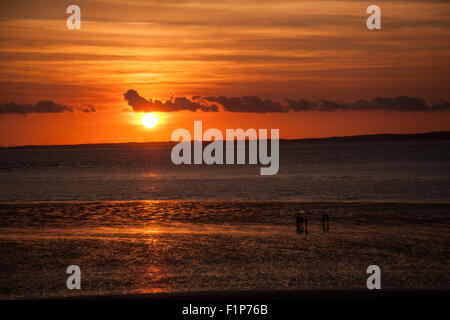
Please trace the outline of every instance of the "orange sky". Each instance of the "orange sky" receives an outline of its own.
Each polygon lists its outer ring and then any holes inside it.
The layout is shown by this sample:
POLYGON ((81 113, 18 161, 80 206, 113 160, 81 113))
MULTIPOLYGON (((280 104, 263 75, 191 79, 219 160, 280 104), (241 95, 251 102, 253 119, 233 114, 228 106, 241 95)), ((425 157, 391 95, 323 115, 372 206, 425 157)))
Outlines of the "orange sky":
POLYGON ((68 2, 55 0, 31 1, 20 0, 0 3, 0 83, 0 102, 31 103, 46 100, 76 108, 89 104, 96 105, 96 113, 68 112, 57 114, 0 114, 0 145, 93 143, 98 142, 167 141, 174 129, 184 127, 192 130, 194 120, 203 120, 203 128, 279 128, 281 138, 323 137, 386 132, 401 133, 450 130, 450 112, 343 111, 327 112, 314 111, 279 113, 202 112, 179 111, 160 114, 160 124, 152 129, 144 128, 138 121, 140 114, 134 112, 123 98, 123 93, 132 88, 145 98, 165 100, 172 97, 211 96, 255 96, 282 102, 285 98, 316 100, 325 99, 349 102, 380 97, 413 96, 431 103, 450 99, 450 59, 450 3, 446 1, 378 1, 382 11, 382 31, 370 31, 365 27, 367 5, 374 3, 363 1, 303 1, 299 0, 265 1, 248 0, 196 1, 97 0, 68 2), (66 6, 76 4, 81 7, 82 30, 67 30, 66 25, 66 6))

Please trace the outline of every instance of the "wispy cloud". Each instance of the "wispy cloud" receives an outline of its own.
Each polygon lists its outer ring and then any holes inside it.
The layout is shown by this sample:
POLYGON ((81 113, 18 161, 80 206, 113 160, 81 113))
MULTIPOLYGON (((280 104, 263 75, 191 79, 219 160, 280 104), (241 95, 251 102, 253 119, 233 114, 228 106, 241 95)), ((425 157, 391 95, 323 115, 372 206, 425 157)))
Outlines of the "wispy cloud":
MULTIPOLYGON (((77 3, 82 9, 82 29, 78 32, 67 30, 65 23, 67 3, 50 0, 34 1, 0 1, 0 37, 3 45, 0 51, 1 82, 10 82, 17 96, 29 95, 27 82, 72 87, 56 92, 63 102, 70 93, 81 98, 101 100, 118 98, 123 89, 122 84, 147 91, 150 86, 157 97, 169 91, 179 95, 194 94, 236 96, 247 92, 257 96, 263 93, 279 100, 285 96, 318 99, 323 97, 353 100, 376 95, 384 96, 415 95, 429 99, 449 99, 447 77, 449 70, 448 57, 449 45, 450 23, 448 18, 449 2, 444 0, 396 1, 382 1, 382 32, 370 32, 365 26, 367 2, 344 0, 282 0, 273 2, 250 0, 197 1, 178 0, 172 1, 142 0, 81 0, 77 3), (105 87, 109 90, 90 90, 85 88, 105 87)), ((0 89, 0 100, 5 101, 17 101, 16 97, 0 89)), ((41 92, 29 97, 35 101, 49 92, 41 92)), ((105 106, 117 106, 108 102, 105 106)))

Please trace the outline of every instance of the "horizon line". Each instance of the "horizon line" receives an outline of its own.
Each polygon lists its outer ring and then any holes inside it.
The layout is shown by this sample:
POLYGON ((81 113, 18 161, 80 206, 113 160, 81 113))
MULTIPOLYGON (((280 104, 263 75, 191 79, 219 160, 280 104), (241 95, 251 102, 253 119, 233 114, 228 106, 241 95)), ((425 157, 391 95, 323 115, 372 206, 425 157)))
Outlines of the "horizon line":
MULTIPOLYGON (((290 139, 280 138, 279 142, 316 142, 339 141, 351 141, 377 138, 381 139, 392 138, 396 139, 401 138, 411 139, 412 138, 450 139, 450 131, 430 131, 432 132, 410 133, 383 133, 342 136, 333 136, 317 138, 298 138, 290 139)), ((0 149, 26 148, 29 147, 35 148, 56 147, 96 146, 101 145, 131 145, 166 144, 176 144, 184 141, 146 141, 144 142, 130 141, 128 142, 106 142, 90 143, 68 144, 41 144, 35 145, 31 144, 25 145, 16 145, 0 146, 0 149)), ((259 139, 245 139, 244 141, 259 141, 259 139)), ((215 140, 201 140, 202 144, 204 142, 208 143, 215 140)), ((190 143, 200 140, 191 139, 190 141, 185 141, 190 143)), ((234 141, 243 141, 240 138, 239 140, 235 139, 234 141)), ((228 141, 223 139, 217 141, 228 141)), ((271 141, 271 138, 266 140, 271 141)))

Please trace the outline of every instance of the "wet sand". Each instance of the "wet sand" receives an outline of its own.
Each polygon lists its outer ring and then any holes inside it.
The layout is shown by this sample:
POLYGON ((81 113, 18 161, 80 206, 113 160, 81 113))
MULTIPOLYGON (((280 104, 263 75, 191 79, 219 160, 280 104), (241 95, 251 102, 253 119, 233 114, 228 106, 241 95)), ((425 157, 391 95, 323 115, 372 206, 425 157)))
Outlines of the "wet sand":
POLYGON ((242 201, 140 201, 136 202, 70 202, 0 203, 0 297, 8 299, 25 298, 102 297, 147 298, 170 297, 191 298, 193 292, 203 292, 210 298, 229 294, 260 297, 266 293, 272 298, 282 292, 295 297, 306 297, 313 292, 324 297, 366 290, 366 268, 374 263, 382 269, 381 285, 383 289, 398 290, 412 290, 449 289, 449 221, 450 204, 400 203, 242 201), (68 290, 66 286, 66 267, 73 264, 79 265, 82 273, 82 290, 68 290), (308 216, 309 234, 296 234, 295 219, 298 213, 308 216), (324 233, 320 220, 325 211, 330 217, 330 230, 324 233))

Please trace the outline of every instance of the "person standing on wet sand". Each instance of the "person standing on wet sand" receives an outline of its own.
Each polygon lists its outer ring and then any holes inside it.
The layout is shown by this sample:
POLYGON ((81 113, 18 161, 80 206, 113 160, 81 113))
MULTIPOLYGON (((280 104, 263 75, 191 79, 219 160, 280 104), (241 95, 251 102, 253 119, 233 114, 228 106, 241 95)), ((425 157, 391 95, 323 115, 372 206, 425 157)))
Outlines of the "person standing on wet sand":
POLYGON ((321 220, 322 227, 324 232, 327 232, 329 229, 329 218, 328 214, 324 213, 323 215, 322 213, 322 222, 321 220))
POLYGON ((304 234, 302 233, 308 234, 308 218, 302 214, 297 214, 296 221, 296 228, 297 226, 296 232, 299 234, 304 234))
POLYGON ((302 216, 299 214, 297 214, 296 219, 296 229, 297 233, 303 233, 303 216, 302 216))

